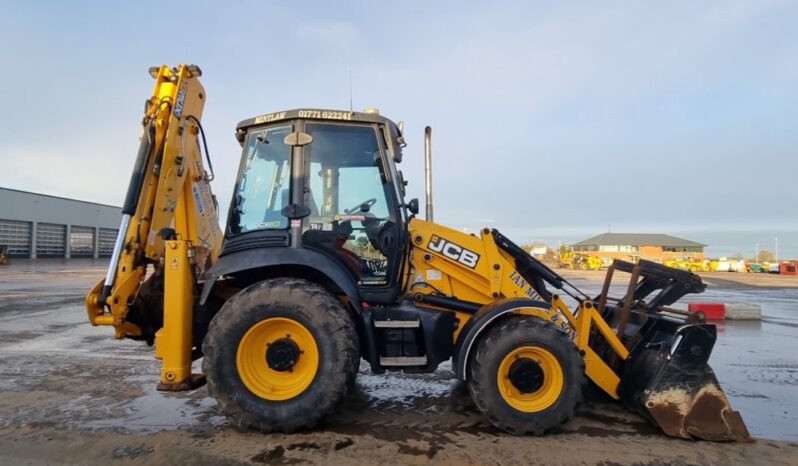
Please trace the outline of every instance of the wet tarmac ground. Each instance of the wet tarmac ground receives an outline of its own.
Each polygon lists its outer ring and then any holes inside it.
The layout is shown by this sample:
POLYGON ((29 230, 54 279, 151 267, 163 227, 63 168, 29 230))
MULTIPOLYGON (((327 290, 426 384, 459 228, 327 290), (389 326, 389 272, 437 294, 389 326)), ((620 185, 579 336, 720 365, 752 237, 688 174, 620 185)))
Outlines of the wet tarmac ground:
MULTIPOLYGON (((78 437, 85 432, 116 432, 144 436, 178 430, 201 440, 232 434, 205 389, 183 393, 156 392, 160 363, 153 358, 152 348, 140 342, 113 339, 110 327, 92 327, 87 323, 83 302, 86 291, 104 274, 105 262, 22 261, 0 269, 0 429, 37 429, 75 433, 78 437)), ((700 296, 700 301, 753 302, 763 306, 762 322, 728 321, 719 324, 719 340, 710 361, 735 410, 740 411, 752 434, 757 438, 782 440, 772 448, 789 448, 783 465, 798 457, 798 408, 798 287, 754 287, 725 283, 722 278, 709 277, 704 280, 719 285, 700 296)), ((396 373, 374 375, 362 364, 354 393, 324 425, 319 434, 299 434, 308 443, 332 436, 324 455, 343 450, 362 436, 386 442, 409 458, 461 458, 445 455, 447 442, 487 438, 492 446, 520 441, 494 429, 475 409, 463 384, 453 378, 447 363, 433 374, 415 375, 396 373)), ((688 448, 679 458, 703 458, 719 444, 705 444, 701 454, 688 449, 690 442, 667 439, 644 420, 598 394, 581 408, 578 416, 547 442, 566 442, 577 437, 572 446, 603 443, 617 439, 669 451, 688 448)), ((290 441, 262 451, 262 462, 252 455, 252 462, 291 464, 281 459, 317 454, 319 450, 290 441)), ((573 277, 574 283, 590 292, 599 289, 602 275, 573 277)), ((479 453, 459 445, 457 455, 468 453, 471 460, 481 464, 479 453)), ((120 452, 128 460, 138 450, 120 452)), ((0 464, 5 446, 0 440, 0 464)), ((743 459, 747 450, 734 450, 743 459)))

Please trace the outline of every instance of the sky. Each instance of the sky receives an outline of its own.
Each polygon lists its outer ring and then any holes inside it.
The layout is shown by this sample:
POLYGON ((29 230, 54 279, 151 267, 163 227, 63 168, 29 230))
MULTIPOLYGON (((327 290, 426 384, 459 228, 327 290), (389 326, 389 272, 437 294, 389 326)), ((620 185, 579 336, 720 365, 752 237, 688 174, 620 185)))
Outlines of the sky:
POLYGON ((121 205, 138 144, 143 106, 153 87, 147 68, 160 64, 195 63, 202 68, 207 97, 203 121, 216 174, 213 188, 226 213, 241 151, 233 135, 236 122, 253 116, 296 107, 349 108, 351 75, 354 108, 378 107, 383 115, 404 123, 408 145, 401 168, 409 181, 408 196, 423 199, 423 127, 432 125, 435 221, 459 228, 496 227, 520 242, 544 239, 579 240, 605 231, 678 233, 695 240, 713 242, 711 232, 747 234, 745 243, 730 248, 753 247, 752 241, 770 244, 777 236, 782 249, 798 251, 798 1, 549 2, 298 2, 176 2, 0 1, 0 100, 4 109, 0 126, 0 186, 121 205))

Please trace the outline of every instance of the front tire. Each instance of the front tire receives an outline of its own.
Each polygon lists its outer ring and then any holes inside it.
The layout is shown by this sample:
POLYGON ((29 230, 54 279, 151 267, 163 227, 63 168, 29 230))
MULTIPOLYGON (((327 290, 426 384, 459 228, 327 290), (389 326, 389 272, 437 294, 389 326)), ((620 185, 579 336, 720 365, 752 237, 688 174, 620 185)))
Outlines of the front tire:
POLYGON ((516 435, 530 434, 541 435, 558 427, 572 418, 576 408, 582 402, 585 383, 584 362, 576 347, 568 337, 550 322, 536 317, 511 317, 487 330, 487 334, 479 341, 476 353, 470 365, 468 386, 475 404, 494 426, 516 435))
POLYGON ((237 427, 254 428, 265 432, 278 431, 289 432, 314 426, 343 400, 352 386, 360 360, 358 335, 350 317, 341 304, 323 288, 305 280, 282 278, 268 280, 251 285, 228 300, 211 322, 203 347, 204 356, 203 370, 207 378, 209 392, 217 401, 221 409, 237 427))

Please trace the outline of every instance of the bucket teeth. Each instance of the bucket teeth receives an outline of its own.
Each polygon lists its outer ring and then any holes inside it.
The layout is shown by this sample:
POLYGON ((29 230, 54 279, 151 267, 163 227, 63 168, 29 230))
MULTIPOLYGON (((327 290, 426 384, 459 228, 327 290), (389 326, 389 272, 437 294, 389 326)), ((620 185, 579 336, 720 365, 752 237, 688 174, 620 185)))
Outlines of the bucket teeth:
POLYGON ((750 436, 739 412, 732 410, 729 401, 708 362, 716 337, 715 326, 704 324, 687 324, 671 330, 664 323, 651 328, 645 338, 645 343, 630 355, 619 388, 619 395, 631 407, 645 416, 662 429, 666 435, 687 439, 699 439, 711 441, 749 441, 750 436))

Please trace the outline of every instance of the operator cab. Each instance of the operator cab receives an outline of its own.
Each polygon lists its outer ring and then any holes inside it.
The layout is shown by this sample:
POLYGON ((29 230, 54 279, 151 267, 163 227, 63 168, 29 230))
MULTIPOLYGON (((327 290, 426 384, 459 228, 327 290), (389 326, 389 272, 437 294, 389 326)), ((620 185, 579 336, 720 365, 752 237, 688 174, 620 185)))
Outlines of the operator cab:
POLYGON ((290 255, 301 256, 300 250, 310 250, 321 254, 350 276, 364 300, 385 303, 395 300, 400 288, 400 273, 404 256, 408 207, 403 201, 404 185, 394 163, 401 162, 401 151, 404 144, 398 125, 374 112, 355 112, 309 109, 299 109, 259 116, 239 123, 236 135, 244 150, 230 208, 221 255, 252 249, 281 248, 288 251, 282 261, 291 261, 290 255))

